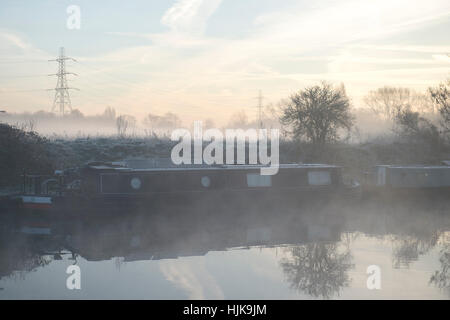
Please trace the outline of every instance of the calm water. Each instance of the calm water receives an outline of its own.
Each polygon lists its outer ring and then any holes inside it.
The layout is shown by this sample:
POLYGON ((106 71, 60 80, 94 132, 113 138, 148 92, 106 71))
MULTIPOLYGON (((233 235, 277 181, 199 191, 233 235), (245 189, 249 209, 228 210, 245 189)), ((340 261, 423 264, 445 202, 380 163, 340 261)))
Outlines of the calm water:
POLYGON ((344 208, 287 209, 276 212, 231 213, 189 212, 180 209, 150 214, 124 214, 120 217, 98 216, 94 214, 88 218, 46 218, 38 215, 18 218, 14 213, 2 214, 0 237, 0 299, 98 299, 374 299, 450 299, 450 203, 410 203, 349 205, 344 208), (81 290, 66 289, 67 266, 77 264, 81 271, 81 290), (381 290, 369 290, 366 283, 369 276, 366 272, 369 265, 379 265, 381 273, 381 290))

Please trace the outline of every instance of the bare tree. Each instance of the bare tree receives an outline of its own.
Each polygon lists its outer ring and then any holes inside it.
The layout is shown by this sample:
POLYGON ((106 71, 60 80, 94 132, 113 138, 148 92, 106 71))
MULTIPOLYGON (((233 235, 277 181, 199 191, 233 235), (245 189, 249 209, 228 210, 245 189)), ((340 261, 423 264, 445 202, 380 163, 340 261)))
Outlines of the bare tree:
POLYGON ((80 119, 84 118, 84 116, 82 112, 77 109, 73 109, 69 115, 72 119, 80 119))
POLYGON ((114 120, 116 117, 116 112, 114 108, 109 106, 104 110, 103 117, 106 119, 110 120, 114 120))
POLYGON ((433 101, 437 106, 442 119, 441 123, 447 133, 450 133, 450 78, 445 83, 441 83, 437 88, 429 88, 429 92, 433 101))
POLYGON ((116 126, 118 134, 119 137, 123 137, 127 134, 126 133, 129 128, 134 128, 136 124, 136 120, 133 116, 127 115, 121 115, 117 118, 116 122, 116 126))
POLYGON ((19 124, 18 122, 16 126, 16 127, 23 131, 32 132, 36 131, 35 130, 36 124, 36 120, 32 118, 24 122, 19 124))
POLYGON ((414 112, 409 110, 404 110, 399 112, 395 119, 396 128, 393 130, 402 137, 409 139, 416 142, 423 142, 432 147, 438 148, 440 143, 440 137, 438 128, 427 119, 421 116, 418 112, 414 112))
POLYGON ((375 113, 383 118, 390 120, 393 120, 403 111, 409 110, 419 112, 428 112, 432 111, 432 107, 430 103, 429 99, 426 95, 415 92, 407 88, 398 88, 385 86, 374 91, 370 91, 368 95, 364 99, 365 104, 375 113))
POLYGON ((215 128, 215 123, 213 119, 212 118, 208 118, 204 120, 204 125, 203 125, 205 129, 215 128))
POLYGON ((161 116, 150 113, 144 118, 143 123, 145 125, 151 128, 151 130, 160 129, 173 129, 177 128, 181 126, 181 121, 179 117, 175 114, 171 112, 167 112, 167 113, 161 116))
POLYGON ((248 117, 244 110, 241 110, 231 115, 227 125, 229 129, 230 128, 244 128, 248 127, 249 124, 248 117))
POLYGON ((328 83, 322 81, 321 85, 312 86, 300 91, 281 104, 281 114, 280 121, 284 126, 288 126, 292 129, 290 133, 297 137, 304 137, 315 144, 323 144, 327 142, 335 141, 339 139, 339 135, 338 130, 343 129, 350 130, 353 125, 353 117, 350 111, 350 102, 343 87, 335 89, 328 83))

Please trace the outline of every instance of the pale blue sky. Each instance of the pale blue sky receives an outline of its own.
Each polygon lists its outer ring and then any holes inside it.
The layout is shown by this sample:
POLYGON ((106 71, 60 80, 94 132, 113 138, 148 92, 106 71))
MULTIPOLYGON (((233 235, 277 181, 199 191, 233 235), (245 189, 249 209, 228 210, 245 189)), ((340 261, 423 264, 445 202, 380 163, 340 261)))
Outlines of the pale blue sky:
POLYGON ((54 87, 55 79, 44 76, 55 71, 56 65, 46 61, 57 55, 59 46, 65 46, 68 55, 77 58, 81 63, 70 63, 68 67, 80 75, 70 84, 83 90, 72 94, 73 105, 86 114, 99 113, 108 105, 115 107, 119 112, 142 116, 149 112, 160 113, 170 111, 179 113, 188 121, 210 117, 226 118, 232 113, 243 109, 247 110, 250 118, 256 115, 254 98, 261 88, 267 103, 274 103, 303 87, 324 80, 345 84, 349 93, 357 106, 367 91, 384 85, 407 86, 420 91, 443 80, 449 75, 450 59, 446 54, 450 52, 450 2, 442 0, 421 1, 390 0, 370 1, 350 0, 334 1, 218 0, 128 1, 110 0, 106 1, 78 0, 67 1, 45 0, 41 1, 3 0, 0 5, 0 106, 11 112, 51 110, 52 93, 44 91, 27 91, 54 87), (66 7, 77 4, 81 10, 81 30, 68 30, 66 7))

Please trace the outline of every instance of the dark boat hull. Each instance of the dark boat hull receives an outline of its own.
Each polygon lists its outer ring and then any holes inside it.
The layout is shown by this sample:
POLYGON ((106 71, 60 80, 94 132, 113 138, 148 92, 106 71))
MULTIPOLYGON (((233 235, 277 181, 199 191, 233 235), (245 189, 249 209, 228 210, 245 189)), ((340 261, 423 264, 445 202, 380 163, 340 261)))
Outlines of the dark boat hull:
POLYGON ((399 202, 404 201, 411 202, 434 201, 439 201, 446 200, 450 199, 450 188, 446 187, 432 188, 397 188, 386 186, 382 187, 364 187, 362 191, 362 198, 376 200, 386 202, 399 202))
POLYGON ((2 211, 14 212, 14 214, 39 215, 45 214, 52 215, 81 215, 104 214, 125 214, 132 213, 153 214, 169 208, 177 208, 191 212, 197 210, 203 212, 245 212, 249 211, 274 213, 285 210, 296 210, 309 207, 319 207, 358 199, 360 195, 359 187, 339 188, 326 187, 322 188, 289 188, 274 190, 263 190, 259 189, 247 190, 226 190, 202 192, 188 192, 160 193, 141 195, 99 195, 90 197, 82 196, 61 196, 51 197, 51 205, 25 204, 20 201, 20 197, 10 201, 2 211))

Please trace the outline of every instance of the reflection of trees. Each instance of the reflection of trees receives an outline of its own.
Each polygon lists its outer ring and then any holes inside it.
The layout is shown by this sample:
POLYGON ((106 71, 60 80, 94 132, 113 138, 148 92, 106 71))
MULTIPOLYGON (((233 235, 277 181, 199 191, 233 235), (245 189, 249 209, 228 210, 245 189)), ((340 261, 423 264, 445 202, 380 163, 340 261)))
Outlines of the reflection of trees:
POLYGON ((442 289, 446 289, 450 292, 450 242, 446 242, 440 252, 440 257, 439 261, 441 266, 440 265, 440 270, 436 271, 430 278, 430 283, 431 283, 442 289))
POLYGON ((14 232, 11 225, 6 224, 7 220, 0 231, 0 279, 4 277, 17 278, 23 278, 25 274, 47 265, 52 261, 52 257, 44 253, 46 250, 45 242, 39 241, 39 238, 32 238, 20 233, 14 232))
POLYGON ((31 257, 30 257, 23 262, 23 265, 20 266, 21 269, 17 271, 17 275, 19 275, 23 279, 24 275, 35 270, 40 267, 43 267, 49 264, 52 260, 49 256, 41 256, 37 254, 31 257))
POLYGON ((351 262, 352 258, 350 251, 339 252, 338 247, 336 243, 313 243, 294 247, 289 249, 292 257, 288 258, 283 258, 280 263, 287 278, 291 285, 291 288, 304 292, 314 297, 321 297, 327 299, 339 294, 342 287, 348 286, 350 280, 347 272, 352 266, 351 262))
POLYGON ((427 253, 436 246, 437 242, 439 238, 439 234, 435 233, 427 239, 419 239, 415 237, 399 237, 393 240, 394 245, 393 252, 393 267, 396 268, 404 267, 408 267, 411 262, 418 260, 419 256, 427 253))
POLYGON ((18 255, 10 256, 4 260, 0 264, 0 278, 5 277, 19 278, 23 278, 26 274, 35 270, 40 267, 46 266, 51 262, 51 258, 49 256, 45 256, 35 253, 28 252, 22 255, 16 254, 18 255))

